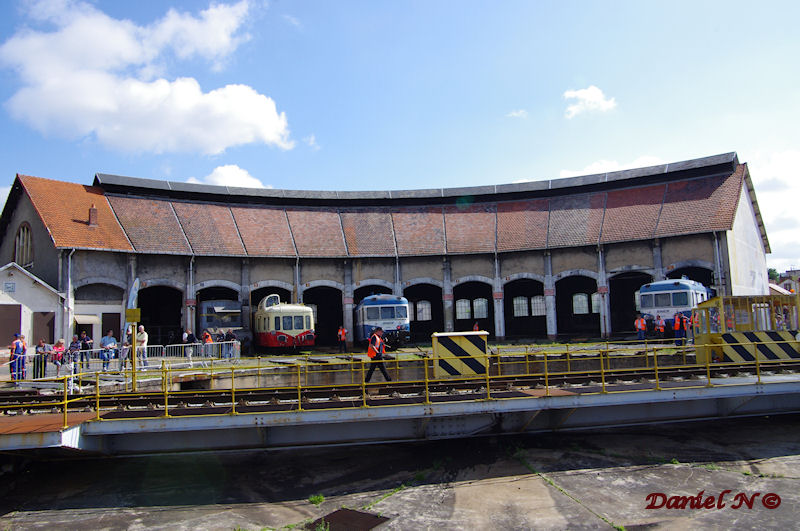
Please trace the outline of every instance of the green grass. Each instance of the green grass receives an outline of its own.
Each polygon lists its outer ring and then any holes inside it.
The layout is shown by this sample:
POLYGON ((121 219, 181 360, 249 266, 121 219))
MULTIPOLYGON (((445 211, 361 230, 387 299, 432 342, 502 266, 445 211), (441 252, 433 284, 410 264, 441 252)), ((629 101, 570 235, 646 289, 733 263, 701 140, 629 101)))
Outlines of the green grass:
POLYGON ((325 501, 325 499, 324 495, 320 494, 316 494, 309 496, 308 501, 313 504, 317 506, 318 506, 325 501))

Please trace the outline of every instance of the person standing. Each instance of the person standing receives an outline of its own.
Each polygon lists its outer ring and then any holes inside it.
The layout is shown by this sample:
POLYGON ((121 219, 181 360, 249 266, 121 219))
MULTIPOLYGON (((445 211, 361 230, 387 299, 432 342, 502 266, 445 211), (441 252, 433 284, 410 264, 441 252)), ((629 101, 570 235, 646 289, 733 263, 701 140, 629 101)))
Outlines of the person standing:
POLYGON ((69 369, 68 372, 78 373, 78 364, 81 348, 81 343, 77 335, 73 335, 72 341, 68 347, 68 353, 66 363, 69 369))
POLYGON ((479 331, 480 329, 480 327, 478 321, 475 321, 473 327, 473 331, 479 331))
POLYGON ((80 360, 81 370, 88 370, 90 367, 91 351, 93 347, 93 342, 92 338, 87 335, 85 331, 82 331, 80 335, 80 341, 81 345, 80 350, 80 360))
POLYGON ((33 378, 42 378, 46 377, 46 366, 48 354, 52 351, 48 345, 46 344, 44 339, 40 339, 35 349, 34 365, 33 372, 33 378))
POLYGON ((112 359, 117 348, 117 341, 113 334, 113 330, 108 330, 107 334, 101 339, 100 344, 103 350, 101 352, 101 358, 103 362, 102 369, 104 372, 108 370, 111 358, 112 359))
POLYGON ((675 346, 682 346, 684 343, 684 339, 686 336, 687 323, 687 319, 685 315, 680 312, 675 312, 673 326, 675 338, 675 346))
POLYGON ((370 338, 367 352, 370 359, 370 368, 366 376, 365 381, 367 383, 369 382, 375 369, 379 368, 384 377, 387 382, 391 381, 382 361, 385 353, 385 343, 383 339, 383 331, 382 327, 377 327, 370 338))
POLYGON ((65 339, 59 339, 53 347, 52 352, 52 360, 56 368, 56 377, 60 377, 60 370, 64 361, 65 347, 65 339))
POLYGON ((25 352, 26 350, 24 341, 22 338, 21 334, 16 333, 10 349, 10 362, 11 380, 21 380, 25 378, 25 352))
POLYGON ((657 314, 655 322, 655 329, 657 336, 657 338, 662 339, 664 338, 665 326, 665 321, 657 314))
POLYGON ((637 340, 644 340, 646 331, 646 321, 641 314, 637 314, 637 318, 634 323, 635 328, 637 332, 637 340))
POLYGON ((148 339, 148 335, 143 325, 139 325, 136 336, 136 350, 138 358, 141 360, 144 367, 148 367, 147 350, 148 339))
POLYGON ((339 353, 345 353, 346 351, 347 330, 342 326, 340 326, 337 333, 339 349, 339 353))
POLYGON ((237 338, 235 334, 232 329, 227 329, 229 330, 225 333, 224 340, 226 343, 226 347, 227 357, 229 358, 233 357, 234 349, 237 338))

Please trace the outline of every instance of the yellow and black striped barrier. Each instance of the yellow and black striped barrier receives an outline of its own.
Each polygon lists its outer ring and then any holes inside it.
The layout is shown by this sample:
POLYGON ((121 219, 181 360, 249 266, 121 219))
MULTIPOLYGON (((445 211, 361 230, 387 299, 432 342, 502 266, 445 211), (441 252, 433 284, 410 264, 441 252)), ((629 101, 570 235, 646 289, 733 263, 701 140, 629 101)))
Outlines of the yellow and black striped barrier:
POLYGON ((770 360, 793 360, 800 359, 800 343, 795 338, 797 331, 755 331, 751 332, 732 332, 715 335, 711 338, 711 344, 697 345, 697 363, 706 363, 706 357, 710 356, 709 361, 736 362, 746 362, 770 360))
POLYGON ((434 374, 436 378, 441 378, 482 375, 486 375, 488 363, 487 350, 488 331, 468 331, 470 332, 433 333, 434 374))

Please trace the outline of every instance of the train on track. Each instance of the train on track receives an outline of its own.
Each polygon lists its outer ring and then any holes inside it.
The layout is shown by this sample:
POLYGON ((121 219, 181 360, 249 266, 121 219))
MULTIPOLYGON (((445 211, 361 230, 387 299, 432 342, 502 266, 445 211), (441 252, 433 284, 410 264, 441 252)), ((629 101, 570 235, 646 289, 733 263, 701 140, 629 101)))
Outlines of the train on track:
POLYGON ((260 301, 254 316, 254 339, 257 346, 269 348, 290 348, 313 347, 315 343, 315 320, 313 310, 309 305, 282 303, 278 294, 270 294, 260 301))
POLYGON ((410 336, 409 306, 407 298, 386 294, 366 296, 357 306, 355 313, 355 340, 361 342, 366 342, 375 328, 379 327, 383 328, 387 348, 393 350, 409 342, 410 336))
POLYGON ((642 286, 637 295, 639 311, 647 321, 653 321, 658 314, 665 320, 668 330, 672 328, 675 313, 681 313, 687 316, 691 316, 693 308, 712 297, 711 290, 702 284, 684 277, 680 279, 671 279, 649 283, 642 286))

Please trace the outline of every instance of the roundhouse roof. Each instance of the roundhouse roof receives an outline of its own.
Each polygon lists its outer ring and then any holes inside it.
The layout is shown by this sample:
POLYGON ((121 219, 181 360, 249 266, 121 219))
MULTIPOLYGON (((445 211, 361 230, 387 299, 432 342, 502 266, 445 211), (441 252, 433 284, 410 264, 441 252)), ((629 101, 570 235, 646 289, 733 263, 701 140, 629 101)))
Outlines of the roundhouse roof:
POLYGON ((739 164, 735 152, 711 157, 639 169, 563 179, 481 187, 368 192, 305 191, 222 187, 96 174, 93 187, 18 174, 0 221, 0 229, 4 235, 20 191, 26 191, 57 247, 187 255, 277 257, 380 257, 505 252, 591 245, 730 230, 744 185, 756 213, 767 253, 769 246, 746 164, 739 164), (87 221, 88 208, 92 202, 98 208, 100 225, 91 228, 87 221))

